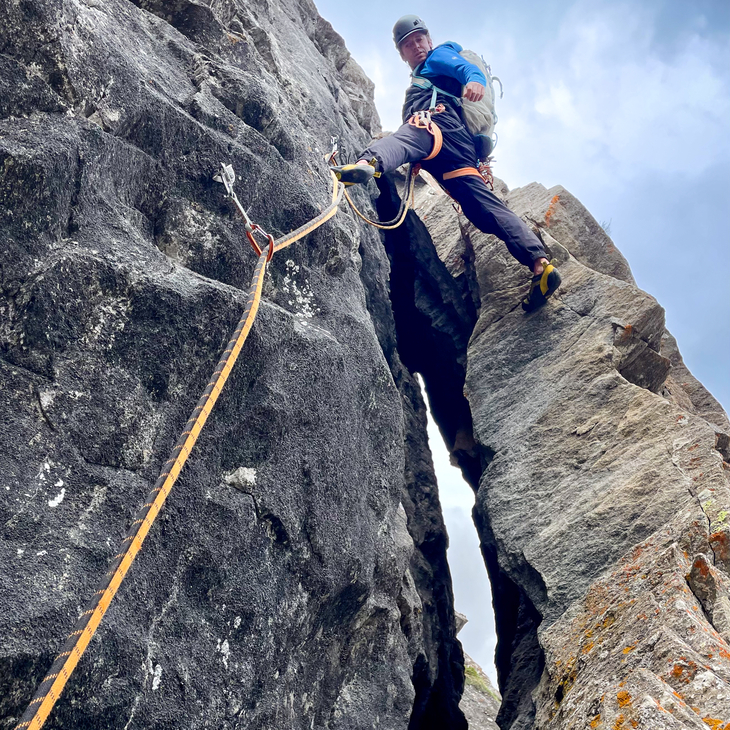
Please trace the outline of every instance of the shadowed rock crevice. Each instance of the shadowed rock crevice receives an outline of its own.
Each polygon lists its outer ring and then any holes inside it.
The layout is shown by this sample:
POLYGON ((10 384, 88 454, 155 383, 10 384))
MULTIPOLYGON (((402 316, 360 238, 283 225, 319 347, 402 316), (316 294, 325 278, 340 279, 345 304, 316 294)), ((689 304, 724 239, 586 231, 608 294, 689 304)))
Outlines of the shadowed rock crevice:
MULTIPOLYGON (((398 291, 400 303, 406 302, 408 290, 413 297, 414 279, 410 280, 410 289, 405 290, 392 278, 393 264, 391 260, 390 292, 384 285, 382 265, 370 242, 363 241, 360 250, 363 262, 360 274, 367 293, 367 304, 377 328, 378 338, 403 402, 405 437, 405 488, 402 499, 408 530, 415 547, 409 563, 414 585, 421 599, 422 615, 419 629, 407 604, 401 607, 401 623, 407 636, 412 637, 421 630, 423 646, 412 654, 413 666, 412 681, 416 695, 409 724, 410 730, 439 730, 445 727, 466 729, 466 722, 459 706, 464 684, 464 661, 461 647, 456 637, 451 579, 446 557, 447 538, 439 501, 437 484, 426 433, 426 407, 411 365, 420 361, 409 357, 409 349, 400 342, 399 315, 395 315, 391 303, 393 292, 398 291), (406 365, 405 358, 410 358, 411 368, 406 365)), ((437 336, 444 347, 450 346, 448 332, 443 325, 437 336)), ((428 324, 421 321, 418 334, 427 336, 428 324)), ((437 314, 439 299, 434 296, 431 314, 437 314)), ((441 265, 437 258, 430 263, 436 272, 441 265)), ((410 265, 409 271, 415 276, 419 275, 417 266, 410 265)), ((408 341, 410 347, 418 339, 414 334, 408 341)), ((365 201, 361 191, 355 191, 356 197, 361 194, 360 206, 365 201)), ((438 282, 430 281, 429 286, 438 288, 438 282)), ((453 344, 449 352, 456 357, 453 344)), ((418 311, 409 308, 409 315, 418 311)))
MULTIPOLYGON (((498 639, 495 661, 503 701, 495 721, 502 727, 511 728, 516 719, 529 724, 516 727, 529 727, 535 716, 535 708, 531 698, 531 691, 538 686, 544 665, 544 653, 538 641, 537 631, 542 619, 523 587, 510 578, 500 567, 492 530, 489 525, 489 517, 474 506, 474 521, 481 539, 481 549, 491 584, 496 631, 498 639)), ((544 596, 545 587, 539 575, 533 571, 533 586, 544 596)))
MULTIPOLYGON (((384 233, 384 240, 390 263, 390 299, 392 306, 398 356, 409 372, 421 374, 434 419, 445 441, 454 463, 460 467, 466 481, 476 491, 483 473, 495 455, 487 446, 476 443, 473 434, 470 408, 464 393, 466 369, 466 350, 476 319, 476 305, 473 284, 469 276, 454 279, 439 258, 428 231, 420 219, 410 212, 401 228, 384 233)), ((532 668, 542 666, 527 656, 534 650, 541 654, 535 633, 539 619, 528 597, 501 572, 496 561, 489 559, 489 548, 485 548, 485 562, 495 590, 495 610, 501 619, 500 646, 508 646, 501 664, 504 677, 510 673, 510 659, 516 651, 526 656, 524 662, 532 668)), ((380 195, 376 202, 380 220, 391 220, 397 213, 400 202, 393 176, 385 176, 379 180, 380 195)), ((444 544, 422 552, 431 565, 440 565, 440 572, 447 571, 444 544)), ((424 708, 422 724, 417 724, 418 700, 411 728, 454 726, 429 722, 435 715, 434 695, 430 708, 424 708)), ((525 680, 524 673, 518 670, 520 683, 525 680)), ((413 678, 417 691, 419 682, 417 673, 413 678)), ((536 685, 540 675, 538 671, 532 682, 536 685)), ((424 411, 421 427, 426 428, 424 411)), ((443 541, 443 533, 439 530, 439 542, 443 541)))
MULTIPOLYGON (((432 413, 448 448, 468 482, 473 486, 478 483, 485 462, 489 457, 478 448, 473 436, 471 412, 464 391, 467 346, 477 319, 476 308, 467 279, 454 279, 438 256, 427 228, 417 216, 409 213, 401 228, 385 232, 385 244, 391 266, 390 279, 390 297, 394 313, 398 352, 405 366, 413 373, 421 373, 432 413)), ((393 176, 385 176, 379 181, 380 195, 376 201, 380 220, 389 220, 396 216, 400 202, 393 176)))

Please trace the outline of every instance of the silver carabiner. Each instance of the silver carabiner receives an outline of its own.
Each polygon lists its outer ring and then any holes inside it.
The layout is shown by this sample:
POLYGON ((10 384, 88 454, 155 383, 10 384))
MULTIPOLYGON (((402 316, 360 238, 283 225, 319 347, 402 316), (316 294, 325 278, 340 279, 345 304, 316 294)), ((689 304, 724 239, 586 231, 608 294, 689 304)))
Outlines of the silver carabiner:
POLYGON ((213 181, 223 184, 226 190, 227 196, 231 198, 239 212, 244 220, 246 230, 251 234, 254 230, 254 225, 241 204, 233 188, 236 178, 234 170, 231 164, 221 163, 221 168, 218 174, 213 177, 213 181))
POLYGON ((233 196, 233 186, 236 178, 234 170, 231 164, 227 165, 221 162, 221 168, 218 174, 213 177, 213 180, 224 185, 226 191, 229 196, 233 196))

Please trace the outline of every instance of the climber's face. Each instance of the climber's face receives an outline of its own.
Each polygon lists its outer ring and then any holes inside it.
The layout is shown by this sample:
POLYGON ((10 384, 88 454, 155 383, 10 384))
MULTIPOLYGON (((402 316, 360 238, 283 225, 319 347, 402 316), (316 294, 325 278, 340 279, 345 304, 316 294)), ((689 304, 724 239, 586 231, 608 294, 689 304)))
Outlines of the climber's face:
POLYGON ((433 44, 429 34, 418 31, 410 34, 402 41, 399 47, 401 58, 414 70, 426 57, 433 48, 433 44))

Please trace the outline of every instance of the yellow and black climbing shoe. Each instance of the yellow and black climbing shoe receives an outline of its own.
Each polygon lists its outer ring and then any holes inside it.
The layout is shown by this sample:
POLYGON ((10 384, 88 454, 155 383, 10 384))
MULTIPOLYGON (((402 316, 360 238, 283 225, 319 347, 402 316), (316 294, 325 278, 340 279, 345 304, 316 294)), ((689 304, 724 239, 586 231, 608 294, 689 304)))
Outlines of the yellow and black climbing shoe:
POLYGON ((554 265, 551 263, 545 265, 542 273, 532 277, 530 288, 527 295, 522 301, 522 307, 525 312, 529 313, 534 311, 546 304, 547 300, 557 289, 561 282, 561 277, 554 265))
POLYGON ((334 173, 338 180, 342 182, 346 187, 354 184, 365 184, 374 176, 375 170, 373 166, 369 164, 348 164, 339 166, 333 166, 330 168, 334 173))

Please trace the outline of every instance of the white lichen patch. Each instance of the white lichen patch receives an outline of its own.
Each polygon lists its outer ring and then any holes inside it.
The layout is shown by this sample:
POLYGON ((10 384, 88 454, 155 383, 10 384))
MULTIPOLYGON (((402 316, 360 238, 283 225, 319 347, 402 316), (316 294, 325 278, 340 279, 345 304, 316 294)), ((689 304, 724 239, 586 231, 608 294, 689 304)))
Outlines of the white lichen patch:
POLYGON ((94 318, 90 320, 81 341, 87 345, 96 343, 108 349, 112 347, 117 334, 123 330, 126 324, 131 303, 127 298, 103 301, 94 308, 94 318))
POLYGON ((185 231, 194 232, 196 241, 200 243, 204 249, 211 250, 216 246, 219 240, 218 236, 213 234, 209 229, 210 221, 205 215, 191 207, 186 207, 183 212, 185 231))
POLYGON ((162 674, 163 670, 160 664, 157 664, 154 669, 152 676, 152 690, 155 691, 159 688, 161 681, 162 674))
POLYGON ((222 657, 222 661, 227 670, 229 666, 230 646, 228 640, 226 639, 222 641, 219 638, 216 650, 221 653, 222 657))
POLYGON ((234 622, 234 629, 238 629, 240 627, 241 623, 242 620, 240 616, 236 616, 234 622))
MULTIPOLYGON (((48 500, 48 506, 52 508, 58 507, 64 499, 66 491, 65 488, 61 488, 60 493, 54 498, 48 500)), ((62 480, 60 480, 60 484, 63 484, 62 480)), ((59 487, 59 484, 55 485, 59 487)))
POLYGON ((311 318, 321 311, 314 304, 314 295, 311 289, 309 282, 305 280, 300 284, 296 278, 300 272, 300 266, 290 259, 286 261, 286 273, 282 282, 282 289, 284 293, 288 295, 287 301, 289 305, 295 308, 295 315, 300 317, 311 318))
POLYGON ((227 484, 235 487, 244 491, 253 487, 256 485, 256 469, 248 467, 240 467, 234 471, 223 476, 223 481, 227 484))
POLYGON ((52 404, 55 398, 55 393, 52 391, 42 390, 44 391, 40 391, 39 396, 41 405, 44 410, 49 408, 52 404))
POLYGON ((37 474, 37 478, 41 483, 45 482, 51 470, 52 462, 49 460, 45 460, 41 465, 37 474))

